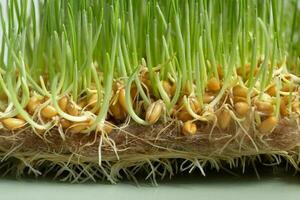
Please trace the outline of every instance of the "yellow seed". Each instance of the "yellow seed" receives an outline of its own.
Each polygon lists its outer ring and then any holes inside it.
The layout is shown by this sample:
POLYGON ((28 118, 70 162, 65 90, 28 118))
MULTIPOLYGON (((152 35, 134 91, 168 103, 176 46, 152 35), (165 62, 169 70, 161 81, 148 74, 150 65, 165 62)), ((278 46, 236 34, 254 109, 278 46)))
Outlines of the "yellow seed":
POLYGON ((70 121, 66 119, 62 118, 60 121, 60 123, 63 129, 64 128, 65 129, 70 127, 72 125, 70 121))
POLYGON ((70 103, 72 102, 68 103, 66 109, 67 113, 69 113, 69 114, 74 116, 78 116, 79 112, 78 108, 72 103, 70 103))
POLYGON ((127 114, 128 112, 128 111, 125 98, 125 89, 123 88, 119 90, 119 95, 118 100, 121 106, 127 114))
POLYGON ((61 98, 58 102, 58 104, 61 110, 65 112, 67 107, 68 102, 68 98, 65 96, 61 98))
POLYGON ((245 116, 249 111, 249 107, 248 103, 244 102, 236 102, 234 106, 237 113, 241 116, 245 116))
POLYGON ((79 133, 81 132, 89 126, 89 123, 83 122, 85 123, 78 123, 73 125, 69 128, 69 132, 73 134, 79 133))
POLYGON ((29 113, 32 114, 35 112, 36 108, 40 105, 41 101, 38 97, 37 99, 37 96, 32 96, 29 100, 29 101, 26 107, 29 113))
POLYGON ((2 119, 2 122, 3 126, 9 130, 15 130, 24 126, 25 124, 25 120, 16 118, 5 118, 7 119, 2 119))
POLYGON ((216 92, 220 90, 220 82, 214 77, 210 79, 209 79, 207 83, 208 90, 214 92, 216 92))
POLYGON ((247 89, 239 85, 238 85, 234 87, 233 86, 232 93, 233 91, 233 96, 239 97, 243 97, 246 98, 247 96, 247 89))
POLYGON ((57 115, 57 111, 56 110, 53 106, 49 105, 48 105, 42 109, 41 114, 44 118, 50 119, 55 116, 57 115))
POLYGON ((185 135, 192 135, 196 134, 197 130, 197 128, 196 124, 191 121, 187 121, 185 122, 184 123, 182 129, 182 133, 185 135))
POLYGON ((224 130, 228 128, 230 124, 231 120, 231 118, 230 114, 228 110, 224 109, 225 110, 222 110, 218 116, 218 123, 220 128, 224 130))
POLYGON ((146 114, 146 118, 145 116, 146 121, 150 123, 151 124, 155 124, 153 123, 157 122, 161 115, 163 106, 162 105, 162 101, 157 101, 153 103, 147 108, 146 114))
POLYGON ((274 109, 273 105, 269 102, 259 101, 257 101, 255 102, 256 108, 258 111, 263 113, 267 115, 271 115, 274 111, 274 109))
POLYGON ((268 117, 267 119, 263 120, 259 126, 259 131, 264 134, 270 133, 276 126, 278 122, 277 118, 273 116, 268 117))

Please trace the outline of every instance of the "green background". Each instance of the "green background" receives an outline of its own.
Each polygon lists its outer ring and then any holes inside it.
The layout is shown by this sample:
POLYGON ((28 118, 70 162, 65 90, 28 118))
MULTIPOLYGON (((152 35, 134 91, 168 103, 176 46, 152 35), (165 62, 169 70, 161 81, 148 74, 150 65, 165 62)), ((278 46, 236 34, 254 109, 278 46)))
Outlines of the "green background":
POLYGON ((238 176, 214 172, 208 173, 205 178, 199 174, 194 174, 174 177, 170 180, 158 181, 158 186, 152 186, 150 182, 141 181, 139 186, 129 181, 122 181, 115 185, 106 184, 102 182, 95 183, 73 184, 38 178, 40 179, 29 178, 25 179, 0 178, 0 200, 18 199, 27 200, 44 199, 42 200, 70 199, 75 200, 115 199, 126 200, 124 199, 137 200, 158 199, 171 200, 178 199, 182 200, 195 199, 213 199, 232 200, 237 199, 241 200, 276 199, 281 200, 300 199, 300 174, 294 176, 289 172, 271 172, 270 168, 269 171, 260 172, 261 177, 260 179, 253 173, 238 176))

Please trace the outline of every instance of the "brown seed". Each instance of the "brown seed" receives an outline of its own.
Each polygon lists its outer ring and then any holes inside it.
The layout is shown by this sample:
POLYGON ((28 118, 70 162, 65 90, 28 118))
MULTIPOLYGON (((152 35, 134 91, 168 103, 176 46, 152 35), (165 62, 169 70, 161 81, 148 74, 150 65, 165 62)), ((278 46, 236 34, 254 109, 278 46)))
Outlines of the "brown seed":
POLYGON ((196 134, 197 130, 197 128, 196 124, 191 121, 188 121, 184 122, 182 129, 182 133, 187 136, 188 135, 192 135, 196 134))
POLYGON ((45 118, 50 119, 55 116, 57 115, 57 111, 56 110, 53 106, 49 105, 48 105, 41 110, 41 115, 45 118))
POLYGON ((145 116, 146 121, 150 123, 151 124, 153 124, 157 122, 161 115, 163 107, 162 105, 162 101, 158 100, 158 101, 152 103, 147 109, 146 114, 146 118, 145 116))
POLYGON ((223 109, 218 116, 218 123, 220 128, 224 130, 228 128, 231 122, 231 117, 229 111, 225 109, 223 109))
POLYGON ((58 104, 61 110, 65 112, 67 107, 68 102, 68 98, 65 96, 61 98, 58 102, 58 104))
POLYGON ((276 126, 278 122, 277 118, 273 116, 268 117, 267 119, 263 120, 259 126, 259 128, 258 128, 261 133, 266 134, 271 132, 276 126))
POLYGON ((236 102, 234 106, 237 113, 241 116, 245 116, 249 111, 249 107, 248 103, 244 102, 236 102))
POLYGON ((28 112, 31 114, 33 114, 37 108, 41 103, 41 99, 40 99, 36 96, 32 96, 29 100, 29 101, 26 107, 28 112))
POLYGON ((119 103, 125 112, 128 113, 128 111, 125 98, 125 89, 123 88, 119 90, 119 95, 118 99, 119 103))
POLYGON ((126 114, 125 112, 119 103, 120 102, 116 102, 116 103, 111 105, 110 108, 111 113, 114 118, 118 120, 122 120, 126 118, 126 114))
POLYGON ((212 78, 208 80, 207 85, 208 90, 214 92, 216 92, 220 90, 220 82, 214 77, 212 77, 212 78))
POLYGON ((2 122, 3 126, 9 130, 15 130, 20 128, 24 126, 25 124, 25 120, 16 118, 5 118, 7 119, 2 119, 2 122))
POLYGON ((268 94, 273 97, 276 96, 276 88, 274 84, 270 87, 269 87, 267 91, 265 92, 268 94))
POLYGON ((60 118, 60 123, 63 129, 64 128, 65 129, 70 127, 72 125, 70 121, 66 119, 62 118, 61 120, 60 118))
POLYGON ((237 97, 242 97, 246 98, 247 96, 247 89, 239 85, 235 86, 234 86, 232 90, 233 91, 233 95, 237 97))
POLYGON ((79 109, 72 103, 70 101, 67 105, 66 109, 67 113, 73 116, 78 116, 79 114, 79 109))
POLYGON ((257 101, 255 102, 256 108, 258 111, 263 113, 267 115, 271 115, 274 111, 274 109, 273 105, 269 102, 259 101, 257 101))

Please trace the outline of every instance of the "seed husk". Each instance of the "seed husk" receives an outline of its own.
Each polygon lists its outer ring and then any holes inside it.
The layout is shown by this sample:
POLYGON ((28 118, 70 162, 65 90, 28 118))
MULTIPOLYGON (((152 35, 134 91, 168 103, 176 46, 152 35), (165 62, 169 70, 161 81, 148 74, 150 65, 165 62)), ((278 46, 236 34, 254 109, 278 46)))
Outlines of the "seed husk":
POLYGON ((195 135, 197 131, 197 127, 195 123, 190 120, 191 121, 187 121, 183 123, 182 132, 183 134, 187 136, 190 135, 195 135))
POLYGON ((269 102, 260 101, 256 101, 255 103, 256 107, 257 110, 262 113, 267 115, 271 115, 274 111, 274 109, 273 105, 269 102))
POLYGON ((235 109, 238 114, 238 115, 243 116, 245 116, 249 111, 249 107, 248 103, 244 102, 239 102, 235 103, 234 107, 235 109))
POLYGON ((163 101, 159 100, 155 102, 154 102, 151 104, 149 106, 146 111, 146 118, 145 116, 146 121, 150 123, 151 124, 153 124, 157 122, 161 115, 163 107, 162 102, 163 101))
POLYGON ((218 117, 218 121, 219 127, 223 130, 227 129, 229 126, 231 122, 231 117, 229 111, 225 109, 224 109, 219 113, 218 117))
POLYGON ((214 77, 212 77, 212 78, 208 80, 207 85, 208 90, 214 92, 218 92, 220 89, 220 82, 214 77))
POLYGON ((58 102, 58 104, 61 110, 65 112, 67 107, 68 102, 68 98, 65 96, 61 98, 58 102))
POLYGON ((232 90, 233 94, 233 96, 238 97, 242 97, 246 98, 247 96, 247 89, 239 85, 235 86, 234 86, 232 90))
POLYGON ((3 126, 9 130, 14 130, 18 129, 22 127, 26 124, 25 120, 16 118, 8 118, 0 120, 2 121, 3 126))
POLYGON ((57 115, 57 111, 56 110, 53 106, 49 105, 48 105, 41 110, 41 114, 44 118, 49 119, 50 119, 55 116, 57 115))
POLYGON ((277 118, 273 116, 268 117, 267 119, 263 120, 259 126, 259 130, 262 134, 266 134, 271 132, 276 126, 278 122, 277 118))

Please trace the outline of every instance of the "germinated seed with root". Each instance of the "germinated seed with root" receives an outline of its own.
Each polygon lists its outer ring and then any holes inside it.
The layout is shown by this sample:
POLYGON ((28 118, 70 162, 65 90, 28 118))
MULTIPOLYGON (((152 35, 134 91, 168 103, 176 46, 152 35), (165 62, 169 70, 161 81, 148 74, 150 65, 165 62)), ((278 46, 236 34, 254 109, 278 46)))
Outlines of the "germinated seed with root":
POLYGON ((220 128, 224 130, 228 128, 231 122, 231 117, 229 111, 225 109, 224 109, 219 113, 218 118, 218 124, 220 128))
POLYGON ((220 89, 220 82, 214 77, 210 79, 209 79, 207 83, 207 87, 209 91, 216 92, 218 92, 220 89))
POLYGON ((55 116, 57 115, 57 111, 56 110, 53 106, 49 105, 48 105, 41 110, 41 114, 44 118, 49 119, 50 119, 55 116))
POLYGON ((274 106, 269 102, 260 101, 256 101, 255 104, 257 111, 261 112, 262 113, 267 115, 271 115, 274 111, 274 106))
POLYGON ((69 120, 62 118, 61 120, 60 118, 60 123, 62 127, 62 128, 66 129, 70 127, 72 124, 69 120))
POLYGON ((29 100, 29 101, 26 107, 28 112, 31 114, 33 114, 37 108, 41 103, 41 99, 40 99, 36 96, 32 96, 29 100))
POLYGON ((76 106, 76 105, 70 102, 67 104, 67 105, 66 109, 67 113, 74 116, 78 116, 79 114, 79 110, 76 106))
POLYGON ((113 117, 118 120, 122 120, 126 118, 126 113, 123 109, 119 102, 117 100, 117 103, 116 101, 114 105, 113 103, 110 107, 110 111, 113 117))
POLYGON ((197 127, 195 123, 191 121, 187 121, 183 123, 182 132, 184 135, 192 135, 196 134, 197 130, 197 127))
POLYGON ((263 120, 259 126, 259 128, 258 128, 261 133, 264 134, 270 133, 276 126, 278 122, 277 118, 273 116, 268 117, 267 119, 263 120))
POLYGON ((65 96, 61 98, 58 102, 58 104, 61 110, 65 112, 67 107, 68 102, 68 98, 65 96))
POLYGON ((5 118, 7 119, 2 119, 1 121, 4 127, 8 129, 9 130, 14 130, 18 129, 22 127, 26 124, 25 120, 16 118, 5 118))
POLYGON ((246 98, 247 96, 247 89, 239 85, 235 86, 232 88, 233 95, 236 97, 242 97, 246 98))
POLYGON ((146 118, 145 116, 146 121, 150 123, 151 124, 153 124, 157 122, 161 115, 163 107, 163 104, 161 100, 158 100, 158 101, 151 103, 147 109, 146 114, 146 118))
POLYGON ((126 104, 125 95, 125 89, 123 88, 122 87, 119 91, 119 95, 118 100, 121 106, 126 113, 128 113, 128 109, 126 104))
POLYGON ((249 107, 248 103, 244 102, 238 102, 234 104, 235 111, 237 112, 239 116, 245 116, 249 111, 249 107))

